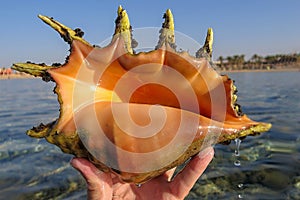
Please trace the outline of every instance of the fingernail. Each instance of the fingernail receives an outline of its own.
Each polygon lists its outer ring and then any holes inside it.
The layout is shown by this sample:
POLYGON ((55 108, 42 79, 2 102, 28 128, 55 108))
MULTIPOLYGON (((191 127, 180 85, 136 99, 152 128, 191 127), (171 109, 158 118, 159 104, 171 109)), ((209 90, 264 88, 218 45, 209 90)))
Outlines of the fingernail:
POLYGON ((75 166, 77 161, 75 157, 74 157, 69 161, 71 162, 69 162, 72 167, 74 167, 74 162, 75 164, 75 166))
POLYGON ((200 152, 197 156, 201 159, 202 159, 208 156, 208 155, 212 155, 213 153, 213 147, 208 147, 206 148, 200 152))

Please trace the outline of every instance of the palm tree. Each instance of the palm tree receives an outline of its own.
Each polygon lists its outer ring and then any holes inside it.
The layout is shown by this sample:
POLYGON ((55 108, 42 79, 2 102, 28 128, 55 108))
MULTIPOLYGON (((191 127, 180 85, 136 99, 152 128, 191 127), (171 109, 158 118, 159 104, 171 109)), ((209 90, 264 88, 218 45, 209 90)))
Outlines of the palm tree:
POLYGON ((239 61, 239 55, 234 55, 233 58, 233 67, 234 69, 238 69, 239 61))
POLYGON ((253 62, 255 68, 259 68, 262 62, 263 57, 260 56, 256 54, 255 54, 251 57, 251 61, 253 62))
POLYGON ((228 68, 227 66, 228 70, 230 70, 232 69, 232 66, 231 66, 233 62, 233 58, 231 56, 227 56, 226 61, 227 59, 227 64, 228 68))
POLYGON ((223 64, 224 58, 221 56, 219 56, 218 61, 220 61, 220 69, 224 70, 223 69, 223 64))

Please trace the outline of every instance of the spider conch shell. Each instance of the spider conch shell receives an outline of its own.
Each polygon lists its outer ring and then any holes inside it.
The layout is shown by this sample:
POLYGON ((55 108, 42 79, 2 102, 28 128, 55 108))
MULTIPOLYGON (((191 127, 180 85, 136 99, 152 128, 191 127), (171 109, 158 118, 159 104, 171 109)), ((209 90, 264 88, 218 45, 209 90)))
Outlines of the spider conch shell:
POLYGON ((60 115, 57 120, 46 125, 42 124, 29 130, 27 134, 32 137, 43 138, 61 148, 63 152, 87 158, 103 171, 110 171, 118 174, 123 181, 139 184, 159 175, 168 170, 183 163, 206 147, 218 143, 225 143, 231 140, 263 132, 270 129, 270 124, 253 121, 241 112, 240 106, 236 103, 237 99, 237 91, 233 81, 225 75, 221 76, 213 69, 211 60, 213 35, 212 28, 208 29, 205 45, 193 57, 186 52, 176 50, 173 16, 169 8, 164 15, 165 20, 162 26, 158 43, 154 50, 148 52, 134 53, 136 42, 132 37, 131 27, 126 11, 120 6, 118 10, 115 31, 111 43, 104 47, 93 46, 82 38, 83 32, 79 29, 73 30, 49 17, 38 15, 42 20, 56 30, 71 47, 70 54, 65 64, 56 64, 49 66, 44 64, 24 63, 14 64, 13 69, 41 77, 46 81, 54 81, 56 85, 55 89, 60 105, 60 115))

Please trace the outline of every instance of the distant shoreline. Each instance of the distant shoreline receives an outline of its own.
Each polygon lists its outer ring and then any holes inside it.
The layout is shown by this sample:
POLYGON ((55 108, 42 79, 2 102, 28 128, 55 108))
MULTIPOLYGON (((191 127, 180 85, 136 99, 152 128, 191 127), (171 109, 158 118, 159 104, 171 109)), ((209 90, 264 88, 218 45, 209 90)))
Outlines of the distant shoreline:
POLYGON ((272 69, 268 70, 264 69, 260 69, 246 70, 227 70, 223 71, 221 70, 217 70, 218 72, 223 73, 242 73, 247 72, 245 73, 254 72, 300 72, 300 68, 291 68, 287 69, 272 69))
MULTIPOLYGON (((280 69, 260 70, 261 69, 253 70, 231 70, 223 71, 217 70, 218 72, 223 74, 226 73, 241 73, 258 72, 300 72, 300 68, 291 68, 289 69, 280 69)), ((37 77, 31 76, 33 75, 21 74, 11 74, 9 75, 0 75, 0 80, 18 79, 34 79, 37 77)))
POLYGON ((0 80, 4 80, 17 79, 32 79, 37 78, 31 75, 23 74, 10 74, 8 75, 0 75, 0 80))

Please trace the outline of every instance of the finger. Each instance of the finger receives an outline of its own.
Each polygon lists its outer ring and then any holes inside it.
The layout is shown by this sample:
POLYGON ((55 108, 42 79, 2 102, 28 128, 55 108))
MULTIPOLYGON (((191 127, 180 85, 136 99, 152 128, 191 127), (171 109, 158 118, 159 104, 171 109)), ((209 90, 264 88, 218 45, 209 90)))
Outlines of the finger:
POLYGON ((205 170, 212 159, 214 154, 214 151, 212 147, 208 147, 201 152, 193 158, 181 172, 175 177, 173 182, 171 182, 172 186, 171 187, 174 192, 177 193, 178 197, 185 197, 189 192, 193 186, 205 170))
POLYGON ((71 165, 81 173, 85 179, 87 183, 88 193, 88 199, 111 199, 112 197, 112 181, 111 177, 109 173, 105 173, 96 168, 92 163, 87 160, 83 158, 73 158, 71 161, 71 165))

